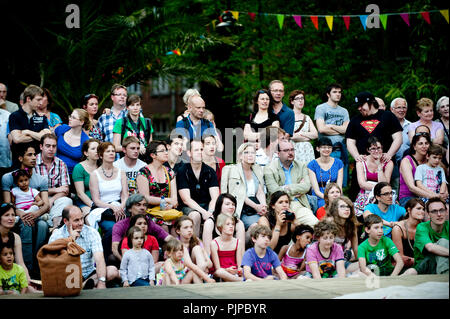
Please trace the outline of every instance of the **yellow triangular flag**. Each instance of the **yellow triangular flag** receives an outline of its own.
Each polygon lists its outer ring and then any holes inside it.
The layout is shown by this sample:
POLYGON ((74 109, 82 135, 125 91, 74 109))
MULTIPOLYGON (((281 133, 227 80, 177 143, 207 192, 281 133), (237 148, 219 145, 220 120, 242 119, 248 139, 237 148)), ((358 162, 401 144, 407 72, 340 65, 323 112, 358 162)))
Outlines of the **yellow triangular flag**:
POLYGON ((441 14, 443 15, 447 22, 448 24, 449 22, 449 11, 448 9, 446 10, 440 10, 441 14))
POLYGON ((332 31, 333 25, 333 16, 326 16, 325 19, 326 17, 326 21, 328 26, 330 30, 331 31, 332 31))
POLYGON ((232 14, 235 19, 238 20, 239 16, 239 12, 237 11, 231 11, 232 14))

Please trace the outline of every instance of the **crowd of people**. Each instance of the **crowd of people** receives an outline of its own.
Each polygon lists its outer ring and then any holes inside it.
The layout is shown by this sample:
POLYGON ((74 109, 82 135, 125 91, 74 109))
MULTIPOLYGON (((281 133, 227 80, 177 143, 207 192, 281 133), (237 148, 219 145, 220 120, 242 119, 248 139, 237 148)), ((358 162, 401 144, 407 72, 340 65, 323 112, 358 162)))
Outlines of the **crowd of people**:
POLYGON ((6 100, 7 87, 0 83, 0 162, 2 193, 0 212, 0 292, 5 294, 36 292, 35 280, 41 279, 36 254, 42 246, 61 238, 71 238, 86 251, 80 256, 84 289, 95 288, 188 284, 205 282, 275 280, 385 275, 448 274, 448 254, 449 98, 444 95, 435 105, 431 99, 421 98, 415 106, 419 121, 411 122, 406 119, 408 104, 404 98, 395 98, 387 111, 383 100, 368 92, 357 93, 354 106, 359 113, 351 119, 347 109, 339 105, 343 89, 338 83, 326 87, 327 100, 316 107, 314 117, 301 113, 308 96, 303 90, 295 90, 289 94, 288 105, 284 103, 284 83, 274 79, 267 89, 258 90, 254 95, 252 111, 243 129, 244 142, 236 147, 236 163, 227 163, 221 158, 224 148, 221 134, 199 91, 189 88, 183 99, 187 107, 166 140, 154 140, 151 119, 143 117, 140 96, 128 94, 126 86, 115 84, 111 89, 112 107, 104 110, 97 120, 99 97, 93 93, 84 96, 79 108, 73 109, 66 124, 52 110, 52 96, 48 89, 29 84, 23 92, 18 105, 6 100), (440 116, 434 121, 435 110, 440 116))

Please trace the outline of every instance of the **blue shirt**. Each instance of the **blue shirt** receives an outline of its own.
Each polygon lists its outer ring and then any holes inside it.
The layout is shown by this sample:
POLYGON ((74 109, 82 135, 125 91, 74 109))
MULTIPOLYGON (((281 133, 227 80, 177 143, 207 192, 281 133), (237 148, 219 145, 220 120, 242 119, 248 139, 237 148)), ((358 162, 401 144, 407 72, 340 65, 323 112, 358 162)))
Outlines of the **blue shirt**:
MULTIPOLYGON (((384 220, 388 222, 395 222, 399 221, 400 218, 406 214, 406 211, 404 207, 394 204, 393 204, 389 206, 387 211, 386 212, 382 212, 379 208, 377 204, 370 203, 372 204, 368 204, 365 208, 365 211, 368 211, 380 217, 384 220)), ((383 230, 384 236, 391 237, 391 234, 392 228, 387 226, 383 226, 383 230)))
POLYGON ((291 171, 292 167, 293 169, 293 164, 292 162, 289 168, 290 169, 286 169, 280 161, 280 165, 285 175, 285 184, 283 185, 288 185, 292 184, 291 171))
POLYGON ((256 254, 254 246, 245 252, 242 259, 241 266, 243 267, 248 265, 251 269, 251 273, 256 276, 260 278, 264 278, 272 274, 272 268, 274 269, 280 266, 281 264, 276 253, 269 247, 266 249, 266 253, 262 259, 256 254))
POLYGON ((278 113, 273 113, 277 114, 280 122, 280 127, 292 136, 293 136, 294 129, 295 123, 295 116, 294 111, 285 104, 283 102, 283 105, 281 109, 278 113))
POLYGON ((82 146, 85 141, 89 140, 89 136, 82 130, 81 135, 80 145, 75 147, 69 145, 64 139, 64 135, 67 131, 71 129, 71 127, 65 124, 58 126, 55 130, 55 134, 58 138, 57 143, 57 157, 63 161, 66 165, 68 169, 69 175, 71 175, 76 164, 80 162, 83 155, 82 150, 82 146))

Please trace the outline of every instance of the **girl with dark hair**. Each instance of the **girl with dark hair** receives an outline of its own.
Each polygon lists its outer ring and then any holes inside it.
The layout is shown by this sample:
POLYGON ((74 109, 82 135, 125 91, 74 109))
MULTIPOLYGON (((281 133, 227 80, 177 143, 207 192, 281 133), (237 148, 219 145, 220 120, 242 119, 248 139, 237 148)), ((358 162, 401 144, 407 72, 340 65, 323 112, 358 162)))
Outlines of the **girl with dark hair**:
POLYGON ((214 211, 212 216, 210 217, 204 222, 202 238, 205 249, 209 256, 211 252, 210 248, 213 238, 220 236, 220 232, 215 225, 218 214, 224 214, 234 218, 235 222, 235 228, 236 238, 245 244, 245 227, 243 223, 237 216, 235 211, 236 209, 236 198, 232 195, 228 193, 224 193, 220 194, 216 202, 214 211))
POLYGON ((383 222, 383 229, 384 235, 390 238, 392 229, 398 222, 406 213, 405 208, 401 206, 394 203, 393 198, 395 193, 389 183, 385 182, 381 182, 376 184, 373 190, 375 202, 368 204, 365 208, 363 216, 365 220, 371 213, 377 215, 382 218, 383 222))
POLYGON ((259 139, 260 135, 259 129, 262 129, 268 126, 273 126, 280 127, 279 120, 277 115, 273 113, 273 108, 274 102, 273 98, 271 94, 268 90, 263 89, 257 91, 254 96, 253 101, 253 112, 250 116, 248 123, 245 124, 244 129, 244 139, 248 141, 255 141, 259 139))
POLYGON ((269 210, 267 216, 261 216, 257 224, 269 227, 272 231, 272 236, 269 247, 276 253, 278 254, 282 246, 288 244, 291 240, 293 232, 296 226, 295 214, 290 211, 290 199, 288 194, 283 191, 277 191, 270 196, 269 210))
POLYGON ((53 98, 51 92, 46 88, 42 88, 44 92, 42 102, 38 107, 36 111, 40 116, 46 116, 49 127, 52 132, 54 132, 56 128, 62 124, 63 123, 59 115, 50 111, 53 105, 53 98))
MULTIPOLYGON (((147 234, 148 228, 148 222, 145 215, 141 214, 131 216, 130 220, 130 224, 128 229, 127 234, 132 227, 136 226, 141 229, 144 235, 144 239, 142 248, 147 249, 151 254, 153 258, 155 265, 158 261, 159 255, 159 245, 157 240, 154 236, 147 234)), ((129 242, 128 237, 124 237, 121 244, 121 251, 123 256, 126 250, 132 248, 129 242)), ((159 271, 159 266, 158 269, 159 271)))
POLYGON ((99 127, 98 126, 98 120, 94 119, 98 111, 99 103, 99 98, 95 94, 89 93, 91 94, 87 94, 83 97, 82 104, 82 108, 87 112, 90 119, 92 123, 92 126, 88 133, 89 137, 103 141, 103 138, 102 133, 99 127))
POLYGON ((392 240, 398 249, 401 256, 406 267, 412 267, 414 264, 414 243, 417 225, 423 221, 425 214, 425 204, 420 199, 416 198, 412 198, 405 204, 406 214, 406 218, 395 224, 392 230, 392 240))
POLYGON ((425 197, 429 195, 426 191, 421 189, 415 184, 414 177, 417 166, 427 163, 427 153, 431 143, 431 138, 427 133, 413 136, 410 148, 410 155, 405 156, 400 163, 399 195, 399 202, 401 206, 404 206, 411 198, 420 196, 425 197))
POLYGON ((376 183, 381 182, 390 182, 393 169, 393 162, 390 160, 384 163, 381 160, 383 153, 383 147, 379 140, 375 137, 369 137, 367 144, 367 153, 366 160, 361 162, 356 162, 356 170, 358 183, 360 187, 360 192, 359 192, 355 202, 356 213, 358 217, 363 214, 365 207, 368 203, 369 195, 376 183))
POLYGON ((317 207, 321 207, 325 204, 324 195, 324 191, 328 183, 332 182, 336 183, 342 189, 343 178, 344 174, 344 164, 340 159, 331 157, 330 154, 332 153, 333 149, 332 141, 327 137, 321 137, 318 141, 316 149, 319 153, 319 157, 309 162, 307 166, 312 188, 312 195, 317 197, 318 200, 317 207))

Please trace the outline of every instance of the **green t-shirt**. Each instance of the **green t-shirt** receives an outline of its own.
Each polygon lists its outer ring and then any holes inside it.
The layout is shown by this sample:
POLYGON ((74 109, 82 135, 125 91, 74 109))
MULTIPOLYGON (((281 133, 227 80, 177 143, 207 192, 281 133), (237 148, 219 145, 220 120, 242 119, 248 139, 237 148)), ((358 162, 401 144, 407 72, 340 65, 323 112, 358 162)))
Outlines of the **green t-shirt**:
POLYGON ((429 253, 424 249, 426 244, 431 243, 435 243, 442 238, 449 239, 449 221, 445 221, 443 229, 441 233, 435 232, 431 227, 430 221, 422 222, 422 223, 418 224, 416 231, 414 245, 414 252, 415 266, 419 264, 425 257, 425 255, 429 253))
MULTIPOLYGON (((123 139, 129 136, 133 136, 137 137, 144 146, 147 147, 148 141, 145 135, 145 130, 147 130, 147 126, 144 117, 139 117, 139 121, 137 125, 127 118, 127 126, 121 139, 123 142, 123 139)), ((122 128, 125 118, 121 118, 116 121, 113 129, 113 133, 122 134, 122 128)), ((153 132, 153 128, 150 124, 150 134, 154 133, 153 132)))
POLYGON ((369 243, 369 239, 367 239, 362 243, 358 247, 358 258, 365 258, 367 265, 373 264, 379 267, 380 271, 380 275, 386 275, 392 273, 394 267, 391 261, 392 256, 399 252, 399 251, 391 239, 385 236, 383 236, 375 247, 369 243))
MULTIPOLYGON (((72 177, 74 182, 82 181, 84 184, 85 192, 88 197, 92 199, 91 194, 89 189, 90 175, 84 168, 81 164, 82 163, 78 163, 74 168, 72 173, 72 177)), ((77 197, 79 200, 78 196, 77 197)))
POLYGON ((10 290, 15 290, 20 293, 23 288, 28 287, 28 283, 24 269, 21 266, 14 263, 11 270, 7 271, 0 265, 0 284, 3 291, 10 290))

